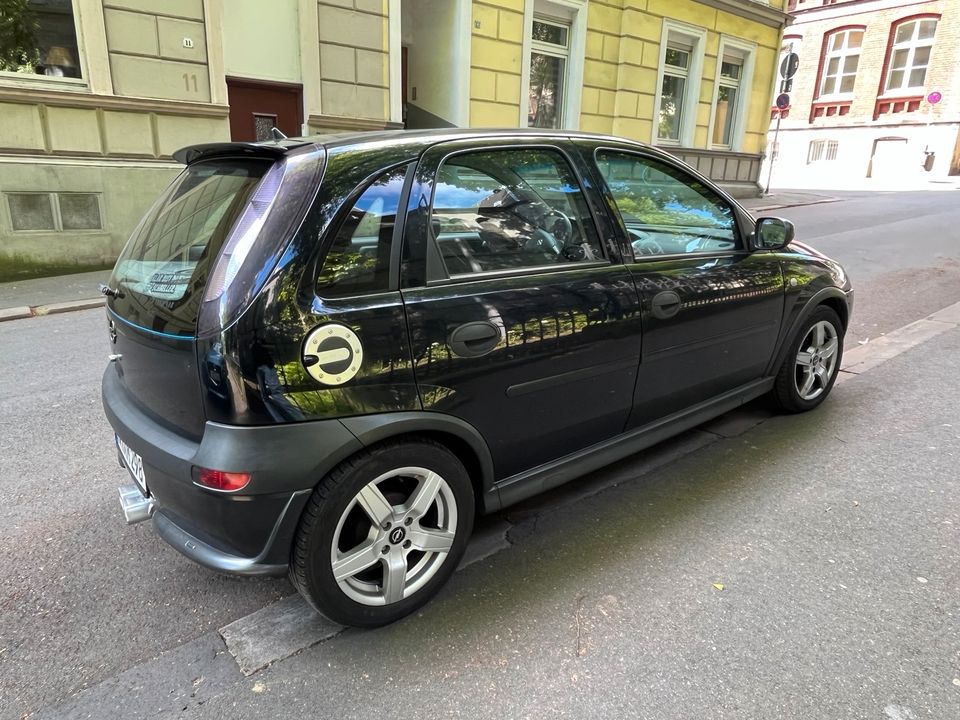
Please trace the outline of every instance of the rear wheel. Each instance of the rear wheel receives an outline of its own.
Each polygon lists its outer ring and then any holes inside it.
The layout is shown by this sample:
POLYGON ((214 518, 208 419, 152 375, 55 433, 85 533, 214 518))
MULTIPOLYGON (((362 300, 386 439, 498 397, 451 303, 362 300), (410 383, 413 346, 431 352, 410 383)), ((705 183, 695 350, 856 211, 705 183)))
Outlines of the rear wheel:
POLYGON ((803 412, 817 407, 829 394, 837 377, 842 357, 843 327, 836 312, 827 306, 820 306, 814 311, 791 341, 791 347, 778 373, 772 395, 777 405, 787 412, 803 412))
POLYGON ((302 518, 291 559, 291 579, 301 593, 317 610, 335 622, 357 626, 377 626, 390 623, 412 612, 428 601, 451 575, 463 554, 474 521, 474 502, 472 486, 463 465, 447 448, 428 439, 385 444, 365 451, 342 463, 324 478, 315 491, 302 518))

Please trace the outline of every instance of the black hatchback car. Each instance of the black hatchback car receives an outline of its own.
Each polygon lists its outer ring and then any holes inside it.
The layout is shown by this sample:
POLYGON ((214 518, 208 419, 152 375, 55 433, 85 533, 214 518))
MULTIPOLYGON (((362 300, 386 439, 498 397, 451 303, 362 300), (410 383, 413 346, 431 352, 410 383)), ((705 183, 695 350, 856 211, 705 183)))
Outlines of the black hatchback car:
POLYGON ((334 136, 257 144, 227 143, 188 147, 175 155, 186 167, 136 228, 105 288, 112 355, 103 379, 103 401, 123 463, 136 483, 119 490, 128 523, 152 517, 158 534, 186 556, 215 570, 244 574, 288 574, 306 599, 334 621, 361 626, 382 625, 408 614, 436 593, 458 564, 477 513, 489 513, 644 448, 768 392, 784 411, 809 411, 825 399, 836 378, 852 302, 851 287, 840 265, 794 240, 792 225, 776 218, 754 219, 724 192, 672 157, 648 146, 616 138, 573 133, 439 131, 334 136))

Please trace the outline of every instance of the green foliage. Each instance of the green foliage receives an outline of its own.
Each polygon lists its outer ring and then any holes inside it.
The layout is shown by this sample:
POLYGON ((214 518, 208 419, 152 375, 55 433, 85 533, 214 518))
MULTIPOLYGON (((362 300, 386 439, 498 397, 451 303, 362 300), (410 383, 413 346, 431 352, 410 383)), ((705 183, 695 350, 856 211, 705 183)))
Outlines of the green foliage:
POLYGON ((41 61, 35 38, 38 26, 29 4, 29 0, 0 0, 0 71, 31 72, 41 61))

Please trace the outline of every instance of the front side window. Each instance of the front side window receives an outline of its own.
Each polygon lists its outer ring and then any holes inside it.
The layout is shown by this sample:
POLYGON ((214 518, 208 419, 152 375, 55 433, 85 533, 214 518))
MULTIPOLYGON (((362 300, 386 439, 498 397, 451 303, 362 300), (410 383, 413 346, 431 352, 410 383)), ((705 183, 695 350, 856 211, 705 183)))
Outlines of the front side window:
POLYGON ((655 159, 618 151, 600 150, 597 154, 597 165, 607 184, 626 227, 635 255, 668 255, 730 251, 737 248, 737 234, 732 207, 715 192, 699 180, 677 168, 655 159))
POLYGON ((828 35, 826 43, 826 49, 822 64, 822 78, 819 94, 820 98, 826 96, 848 95, 853 92, 855 84, 864 32, 862 29, 849 29, 828 35))
POLYGON ((528 126, 542 128, 561 128, 565 98, 566 75, 569 56, 569 44, 570 30, 569 26, 546 20, 534 19, 532 29, 528 107, 528 126))
POLYGON ((408 166, 401 166, 384 173, 366 188, 342 221, 326 254, 318 279, 317 288, 321 296, 339 296, 388 290, 389 286, 390 257, 397 212, 408 166))
POLYGON ((658 139, 665 140, 680 141, 684 114, 684 103, 691 58, 691 48, 672 44, 665 49, 659 114, 658 139))
POLYGON ((0 71, 52 77, 82 78, 72 0, 4 0, 0 5, 0 71))
POLYGON ((893 92, 923 89, 926 81, 926 76, 937 26, 937 19, 922 19, 902 23, 896 27, 890 52, 889 68, 884 92, 893 92))
POLYGON ((732 144, 735 124, 737 120, 738 105, 740 97, 740 85, 743 77, 744 61, 742 57, 728 55, 722 59, 719 79, 714 122, 713 143, 729 147, 732 144))
POLYGON ((448 273, 452 276, 517 269, 571 265, 603 259, 594 222, 578 181, 563 155, 554 149, 519 148, 473 152, 453 156, 442 164, 437 174, 432 205, 431 228, 448 273))

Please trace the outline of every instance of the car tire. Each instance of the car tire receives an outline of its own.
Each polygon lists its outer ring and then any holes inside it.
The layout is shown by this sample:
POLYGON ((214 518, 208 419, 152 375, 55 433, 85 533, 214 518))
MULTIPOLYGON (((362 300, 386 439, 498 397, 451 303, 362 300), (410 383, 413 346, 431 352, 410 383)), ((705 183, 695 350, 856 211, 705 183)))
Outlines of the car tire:
POLYGON ((778 408, 786 412, 797 413, 811 410, 823 402, 829 394, 836 380, 842 360, 844 328, 836 312, 827 306, 821 305, 810 315, 790 341, 789 348, 776 377, 775 384, 771 395, 778 408))
POLYGON ((293 584, 314 608, 334 622, 359 627, 374 627, 389 624, 417 610, 436 594, 459 564, 472 530, 475 511, 474 489, 463 465, 447 447, 426 438, 385 443, 361 452, 341 463, 321 480, 310 499, 299 524, 291 556, 290 575, 293 584))

